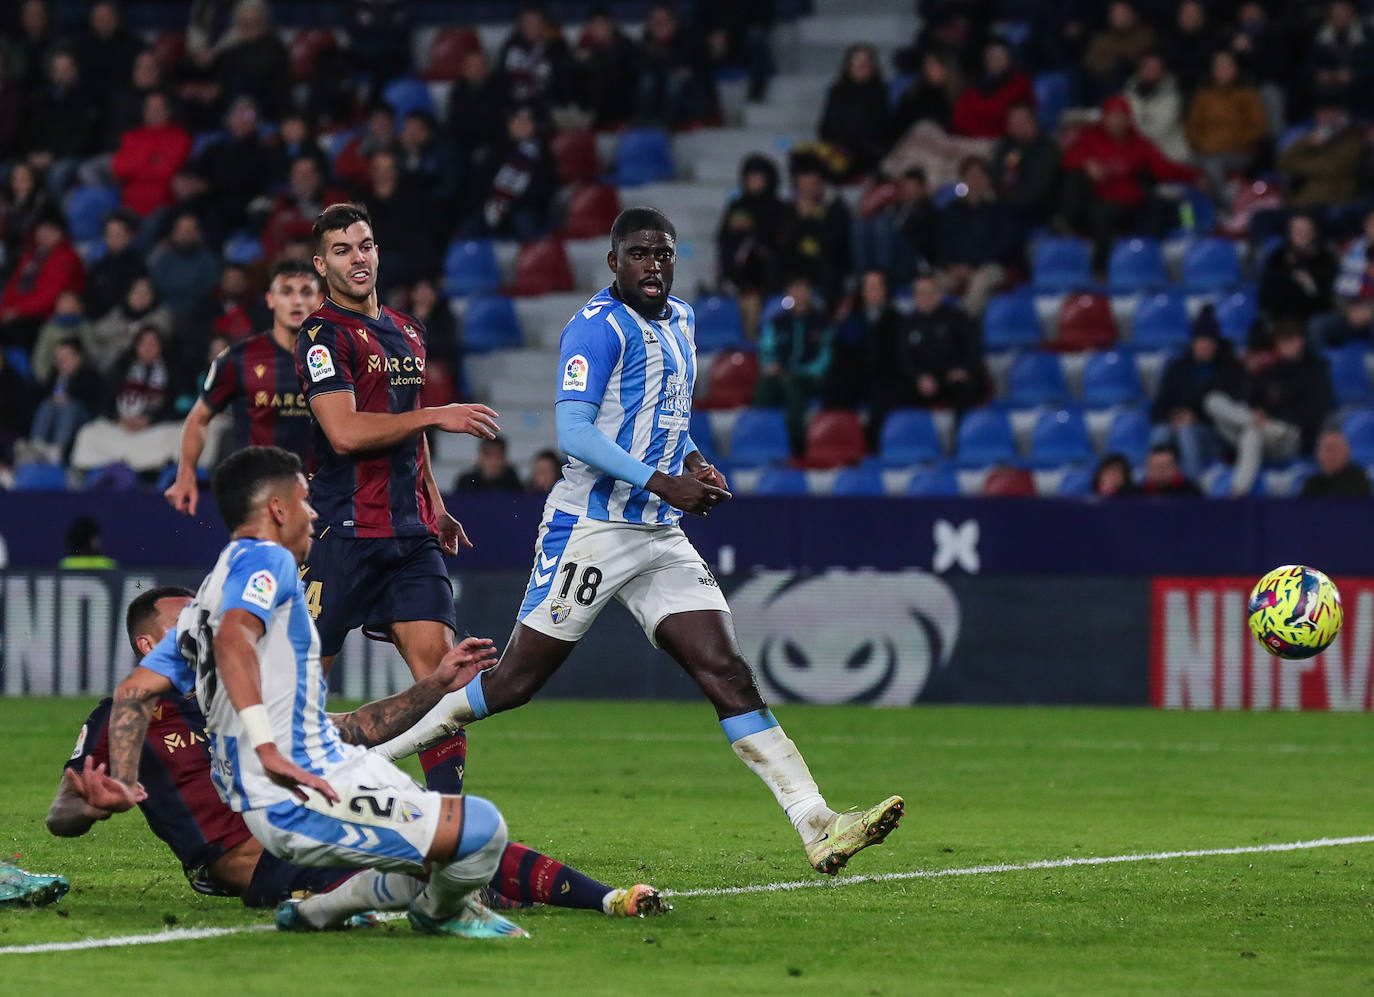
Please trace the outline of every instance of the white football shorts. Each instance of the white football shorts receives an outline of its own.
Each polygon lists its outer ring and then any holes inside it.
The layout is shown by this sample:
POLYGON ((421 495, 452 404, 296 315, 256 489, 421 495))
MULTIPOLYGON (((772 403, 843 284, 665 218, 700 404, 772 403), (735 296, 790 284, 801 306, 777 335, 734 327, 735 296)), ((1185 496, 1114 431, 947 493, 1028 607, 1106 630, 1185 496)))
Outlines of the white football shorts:
POLYGON ((638 525, 589 519, 547 507, 536 543, 535 559, 525 597, 518 614, 518 622, 557 639, 576 641, 583 637, 612 596, 627 607, 655 647, 657 626, 667 617, 682 612, 705 610, 730 611, 711 570, 677 525, 638 525))
POLYGON ((370 751, 326 770, 323 776, 340 796, 340 802, 333 805, 313 790, 307 803, 294 798, 269 807, 244 811, 242 815, 253 836, 276 857, 304 866, 359 866, 421 875, 437 829, 442 795, 422 788, 396 765, 370 751))

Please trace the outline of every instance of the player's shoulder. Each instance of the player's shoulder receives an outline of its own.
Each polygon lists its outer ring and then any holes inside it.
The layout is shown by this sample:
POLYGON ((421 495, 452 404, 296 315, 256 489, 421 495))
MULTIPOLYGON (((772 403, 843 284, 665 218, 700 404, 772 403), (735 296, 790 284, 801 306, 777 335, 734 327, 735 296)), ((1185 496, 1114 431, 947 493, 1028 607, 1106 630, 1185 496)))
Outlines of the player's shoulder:
POLYGON ((230 542, 226 549, 227 560, 231 568, 242 570, 251 567, 260 566, 269 570, 278 571, 283 567, 285 562, 290 562, 294 572, 294 557, 281 545, 273 541, 250 538, 238 538, 230 542))
POLYGON ((355 328, 359 324, 339 310, 327 299, 303 321, 297 340, 298 351, 306 349, 323 335, 330 340, 339 333, 355 328))
POLYGON ((681 316, 686 318, 690 322, 694 322, 695 314, 693 308, 687 301, 671 295, 668 295, 668 301, 669 307, 675 316, 681 316))
POLYGON ((620 302, 610 294, 610 290, 608 286, 591 297, 582 308, 573 313, 564 329, 564 334, 593 336, 608 335, 614 338, 620 338, 613 322, 613 316, 620 306, 620 302))
POLYGON ((423 322, 413 315, 382 304, 381 312, 384 317, 390 317, 397 327, 404 331, 408 325, 423 332, 426 328, 423 322))

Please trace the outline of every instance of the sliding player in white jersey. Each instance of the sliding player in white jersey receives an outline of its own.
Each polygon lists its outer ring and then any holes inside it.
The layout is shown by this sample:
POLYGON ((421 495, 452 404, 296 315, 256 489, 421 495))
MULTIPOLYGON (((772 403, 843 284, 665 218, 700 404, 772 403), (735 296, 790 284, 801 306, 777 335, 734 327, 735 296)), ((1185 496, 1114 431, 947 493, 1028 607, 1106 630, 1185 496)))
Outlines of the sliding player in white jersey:
MULTIPOLYGON (((573 459, 546 504, 529 585, 512 638, 495 669, 480 674, 464 688, 446 697, 420 726, 458 726, 527 703, 560 666, 612 596, 629 608, 653 644, 664 649, 690 674, 716 709, 723 729, 737 756, 768 785, 800 836, 813 868, 835 875, 858 850, 884 840, 903 814, 903 799, 894 795, 864 812, 836 813, 827 806, 798 750, 766 706, 736 640, 729 609, 711 572, 677 524, 683 511, 704 516, 730 495, 723 476, 703 458, 688 432, 696 367, 693 312, 684 301, 670 297, 676 254, 675 230, 667 218, 652 208, 630 208, 613 223, 608 264, 616 279, 573 317, 562 334, 556 414, 560 447, 573 459)), ((416 728, 377 750, 397 758, 421 746, 416 728)))
MULTIPOLYGON (((210 731, 211 778, 223 801, 240 814, 255 838, 274 856, 303 866, 365 866, 356 888, 371 895, 378 909, 407 909, 412 926, 421 933, 478 937, 525 936, 524 930, 476 903, 474 893, 494 875, 507 843, 506 825, 495 805, 477 796, 445 796, 424 790, 388 760, 344 740, 325 711, 326 684, 319 656, 320 643, 297 573, 311 546, 314 516, 298 456, 276 447, 249 447, 223 461, 212 477, 213 496, 232 538, 173 630, 141 664, 170 680, 183 696, 193 687, 210 731)), ((454 647, 440 666, 450 668, 467 653, 454 647)), ((453 681, 466 680, 484 664, 460 668, 453 681)), ((279 909, 279 924, 293 912, 279 909)))

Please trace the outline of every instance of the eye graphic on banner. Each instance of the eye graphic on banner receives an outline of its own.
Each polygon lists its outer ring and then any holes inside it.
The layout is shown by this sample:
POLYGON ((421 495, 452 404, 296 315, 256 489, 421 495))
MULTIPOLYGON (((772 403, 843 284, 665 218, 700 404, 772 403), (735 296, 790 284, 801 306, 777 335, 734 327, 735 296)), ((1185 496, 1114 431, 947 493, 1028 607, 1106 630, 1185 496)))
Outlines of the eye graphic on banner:
POLYGON ((946 666, 959 635, 960 609, 955 595, 941 579, 922 571, 881 572, 834 569, 813 576, 787 572, 759 572, 730 596, 740 647, 756 669, 766 697, 814 703, 867 703, 877 705, 908 705, 918 698, 933 668, 946 666))

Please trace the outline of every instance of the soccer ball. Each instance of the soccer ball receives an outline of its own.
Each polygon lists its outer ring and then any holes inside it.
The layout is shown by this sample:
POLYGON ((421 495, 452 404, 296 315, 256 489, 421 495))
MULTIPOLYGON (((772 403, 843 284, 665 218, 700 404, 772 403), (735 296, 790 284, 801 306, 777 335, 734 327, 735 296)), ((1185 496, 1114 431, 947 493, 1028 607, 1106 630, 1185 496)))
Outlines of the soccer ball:
POLYGON ((1343 624, 1343 610, 1339 591, 1327 576, 1318 570, 1300 565, 1284 565, 1273 570, 1262 577, 1251 592, 1248 605, 1249 629, 1264 648, 1275 656, 1286 659, 1304 659, 1314 656, 1330 646, 1343 624))

